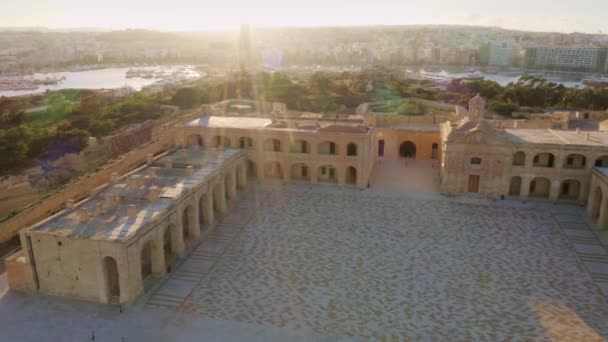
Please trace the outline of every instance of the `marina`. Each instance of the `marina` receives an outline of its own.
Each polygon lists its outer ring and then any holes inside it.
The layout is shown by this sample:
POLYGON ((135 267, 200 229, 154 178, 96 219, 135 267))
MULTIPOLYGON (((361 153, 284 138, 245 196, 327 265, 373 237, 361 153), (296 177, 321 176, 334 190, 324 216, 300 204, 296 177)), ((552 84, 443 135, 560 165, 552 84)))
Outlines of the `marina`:
POLYGON ((194 66, 187 65, 183 66, 160 66, 129 68, 128 67, 85 70, 81 71, 70 71, 47 73, 36 73, 26 76, 0 77, 0 97, 4 96, 9 97, 41 93, 63 89, 115 89, 128 86, 138 91, 147 86, 159 86, 172 85, 202 77, 205 74, 195 70, 194 66))

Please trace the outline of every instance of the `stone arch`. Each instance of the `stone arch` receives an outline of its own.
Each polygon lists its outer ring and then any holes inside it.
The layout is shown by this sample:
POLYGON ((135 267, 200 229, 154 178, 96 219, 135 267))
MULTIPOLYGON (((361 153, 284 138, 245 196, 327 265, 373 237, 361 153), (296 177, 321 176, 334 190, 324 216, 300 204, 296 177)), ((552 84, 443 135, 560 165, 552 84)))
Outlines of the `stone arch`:
POLYGON ((305 153, 310 153, 310 149, 309 144, 306 140, 300 139, 292 142, 290 150, 291 153, 302 153, 307 154, 305 153))
POLYGON ((608 155, 597 157, 594 164, 594 166, 599 167, 608 167, 608 155))
POLYGON ((264 174, 265 178, 275 178, 282 179, 283 177, 283 173, 281 166, 279 162, 273 161, 275 162, 268 162, 264 164, 264 174))
POLYGON ((586 158, 584 155, 580 154, 570 154, 565 158, 563 166, 564 168, 573 169, 584 169, 586 165, 586 158))
POLYGON ((121 292, 120 287, 120 282, 118 266, 117 262, 114 258, 110 256, 103 257, 103 268, 108 299, 111 301, 114 299, 120 299, 121 292))
POLYGON ((319 142, 317 153, 323 155, 337 155, 338 153, 337 145, 335 142, 331 141, 325 141, 320 143, 319 142))
POLYGON ((196 146, 203 147, 204 145, 204 141, 202 136, 198 134, 192 134, 188 136, 186 140, 188 146, 196 146))
POLYGON ((576 200, 579 198, 581 191, 581 185, 580 181, 572 179, 568 179, 563 181, 560 187, 559 199, 570 200, 576 200))
POLYGON ((590 208, 589 215, 590 213, 591 218, 595 220, 599 219, 602 210, 601 205, 604 195, 602 188, 598 185, 593 191, 591 199, 589 204, 590 208))
POLYGON ((142 283, 146 284, 145 283, 148 278, 152 276, 153 272, 153 267, 152 263, 153 263, 152 257, 153 249, 153 241, 149 240, 149 241, 145 242, 142 247, 140 251, 140 257, 141 271, 142 283))
POLYGON ((269 138, 264 141, 263 147, 264 151, 269 152, 281 152, 282 150, 281 142, 279 139, 269 138))
POLYGON ((253 143, 253 139, 250 137, 240 137, 239 140, 239 148, 244 149, 249 149, 253 148, 254 144, 253 143))
POLYGON ((212 142, 211 143, 214 148, 220 148, 218 149, 228 148, 232 145, 229 138, 225 136, 221 135, 217 135, 212 138, 212 142))
POLYGON ((543 198, 548 198, 550 193, 551 184, 550 180, 544 177, 536 177, 531 181, 530 185, 530 189, 529 193, 530 197, 543 198))
POLYGON ((333 184, 337 183, 337 168, 330 164, 325 164, 327 165, 322 165, 318 167, 317 174, 317 178, 318 182, 328 183, 332 183, 333 184))
POLYGON ((357 144, 351 142, 347 144, 347 156, 357 156, 358 154, 358 148, 357 144))
POLYGON ((554 166, 555 156, 551 153, 546 152, 542 152, 535 155, 533 159, 533 166, 536 167, 544 167, 553 168, 554 166))
POLYGON ((194 209, 190 204, 183 209, 182 216, 182 231, 184 243, 190 241, 193 237, 191 231, 194 227, 195 222, 194 217, 194 209))
POLYGON ((250 177, 256 177, 257 173, 256 163, 253 161, 249 159, 248 159, 246 163, 246 168, 247 176, 250 177))
POLYGON ((290 172, 290 176, 292 180, 299 181, 310 181, 310 171, 308 165, 304 163, 296 163, 291 166, 290 172))
POLYGON ((349 185, 357 185, 357 170, 356 168, 352 166, 348 166, 345 171, 345 183, 349 185))
POLYGON ((512 166, 524 166, 526 161, 526 156, 525 152, 521 151, 517 151, 513 156, 512 166))
POLYGON ((521 196, 522 178, 519 176, 513 176, 510 181, 509 190, 509 195, 512 196, 521 196))
POLYGON ((411 158, 415 159, 416 157, 416 144, 411 141, 405 141, 400 144, 399 151, 399 156, 402 158, 411 158))
POLYGON ((165 261, 167 268, 176 260, 178 256, 175 249, 177 242, 175 241, 176 235, 176 226, 173 224, 169 224, 165 229, 163 233, 163 249, 165 261))

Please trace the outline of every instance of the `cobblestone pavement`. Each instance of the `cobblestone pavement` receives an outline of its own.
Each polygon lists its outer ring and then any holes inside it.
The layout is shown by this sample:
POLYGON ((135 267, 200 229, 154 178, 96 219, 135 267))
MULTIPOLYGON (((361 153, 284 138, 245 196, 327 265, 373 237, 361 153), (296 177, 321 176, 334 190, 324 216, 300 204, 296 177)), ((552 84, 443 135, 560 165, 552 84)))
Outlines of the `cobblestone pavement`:
POLYGON ((296 330, 311 330, 322 335, 384 340, 402 339, 479 340, 533 340, 593 341, 608 338, 608 306, 596 281, 601 280, 575 251, 578 247, 568 237, 572 217, 544 209, 505 206, 500 203, 483 205, 462 203, 446 198, 417 198, 381 195, 373 192, 332 187, 297 185, 268 185, 253 187, 214 231, 148 300, 146 307, 164 307, 177 313, 296 330))

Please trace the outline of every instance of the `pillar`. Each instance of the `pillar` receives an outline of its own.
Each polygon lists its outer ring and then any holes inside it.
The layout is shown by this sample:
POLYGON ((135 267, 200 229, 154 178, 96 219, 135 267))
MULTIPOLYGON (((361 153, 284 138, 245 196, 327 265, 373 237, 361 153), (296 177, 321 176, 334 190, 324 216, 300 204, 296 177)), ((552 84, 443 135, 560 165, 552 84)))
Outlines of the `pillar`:
POLYGON ((155 276, 161 277, 166 274, 166 263, 164 251, 163 230, 159 228, 153 243, 154 247, 151 252, 152 266, 152 271, 155 276))
POLYGON ((608 207, 607 209, 608 201, 608 196, 603 196, 602 199, 599 209, 600 213, 598 221, 598 228, 603 230, 608 228, 608 207))
POLYGON ((238 187, 242 189, 246 187, 247 183, 247 166, 246 162, 241 163, 237 168, 237 183, 238 187))
POLYGON ((191 212, 191 216, 189 219, 192 223, 189 227, 190 235, 194 241, 195 241, 199 240, 201 235, 200 231, 199 212, 200 208, 196 196, 192 199, 192 201, 191 205, 193 209, 191 212))
POLYGON ((236 168, 234 168, 230 170, 226 176, 228 187, 227 192, 228 190, 228 199, 231 201, 235 200, 237 195, 236 176, 236 168))
POLYGON ((343 168, 336 166, 337 178, 337 184, 341 186, 345 185, 346 169, 347 168, 343 168))
POLYGON ((533 178, 532 176, 524 175, 522 175, 522 178, 520 196, 523 199, 528 199, 529 196, 530 184, 533 178))
POLYGON ((311 165, 309 170, 310 174, 310 181, 312 184, 316 184, 318 181, 317 177, 318 171, 318 166, 316 165, 311 165))
POLYGON ((178 207, 176 227, 169 227, 174 229, 171 231, 172 243, 172 248, 175 252, 174 253, 181 258, 183 256, 185 248, 185 243, 183 233, 183 210, 186 209, 182 207, 178 207))
POLYGON ((291 180, 291 169, 292 165, 290 164, 279 164, 282 166, 280 166, 282 170, 282 180, 286 182, 292 181, 291 180), (285 166, 287 167, 282 167, 285 166))
POLYGON ((203 195, 203 207, 202 209, 204 214, 203 217, 204 221, 203 223, 205 224, 209 227, 213 226, 214 222, 213 198, 213 192, 211 188, 204 194, 203 195))
POLYGON ((227 209, 227 205, 225 195, 225 185, 224 181, 220 179, 219 183, 214 186, 214 188, 213 195, 216 207, 220 214, 222 214, 226 213, 227 209))
POLYGON ((556 201, 559 199, 560 189, 560 181, 558 180, 553 180, 552 182, 551 180, 550 188, 549 199, 552 201, 556 201))
POLYGON ((259 159, 259 162, 256 163, 255 166, 257 169, 256 173, 259 181, 263 181, 265 179, 264 166, 264 159, 259 159))

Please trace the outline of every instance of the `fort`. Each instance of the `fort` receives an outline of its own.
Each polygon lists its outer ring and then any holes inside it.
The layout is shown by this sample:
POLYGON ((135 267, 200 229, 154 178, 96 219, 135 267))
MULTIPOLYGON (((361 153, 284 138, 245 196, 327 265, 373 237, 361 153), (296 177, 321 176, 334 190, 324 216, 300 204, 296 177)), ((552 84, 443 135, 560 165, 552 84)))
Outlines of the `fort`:
MULTIPOLYGON (((603 229, 608 228, 608 158, 608 133, 600 130, 588 131, 546 128, 546 120, 539 120, 537 128, 505 128, 501 122, 487 118, 485 100, 478 95, 470 100, 468 111, 458 110, 447 118, 419 118, 414 122, 408 119, 383 117, 370 112, 368 106, 361 106, 355 114, 328 115, 288 111, 283 104, 240 100, 226 101, 204 108, 201 113, 177 124, 171 131, 174 136, 174 146, 158 156, 148 155, 145 165, 121 175, 114 173, 106 184, 95 188, 82 202, 64 197, 65 209, 32 225, 20 228, 21 249, 5 260, 11 289, 78 298, 101 303, 130 304, 166 275, 189 247, 197 243, 214 228, 216 218, 226 216, 233 208, 239 192, 251 182, 277 181, 284 183, 322 184, 361 190, 369 188, 380 169, 404 162, 413 166, 398 169, 394 188, 402 186, 400 179, 411 178, 414 166, 420 161, 423 174, 437 175, 435 191, 452 196, 462 195, 506 199, 546 201, 587 205, 587 214, 603 229)), ((534 126, 534 120, 528 120, 527 127, 534 126)))

